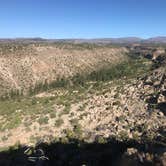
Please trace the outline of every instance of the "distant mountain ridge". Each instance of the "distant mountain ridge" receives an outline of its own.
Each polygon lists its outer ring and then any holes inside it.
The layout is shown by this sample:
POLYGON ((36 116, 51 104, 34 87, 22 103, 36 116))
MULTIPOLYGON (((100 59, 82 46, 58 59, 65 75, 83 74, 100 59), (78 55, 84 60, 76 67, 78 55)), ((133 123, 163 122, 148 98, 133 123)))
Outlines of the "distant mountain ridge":
POLYGON ((0 42, 22 42, 26 43, 31 42, 65 42, 78 43, 89 43, 100 44, 98 43, 107 44, 111 44, 109 43, 117 44, 134 43, 166 43, 166 36, 157 36, 159 37, 154 37, 146 39, 141 38, 137 37, 131 37, 113 38, 101 38, 83 39, 78 39, 80 38, 72 39, 46 39, 38 37, 34 38, 14 38, 12 39, 8 38, 4 39, 0 39, 0 42))
POLYGON ((155 37, 147 39, 146 41, 154 43, 166 43, 166 36, 158 36, 160 37, 155 37))

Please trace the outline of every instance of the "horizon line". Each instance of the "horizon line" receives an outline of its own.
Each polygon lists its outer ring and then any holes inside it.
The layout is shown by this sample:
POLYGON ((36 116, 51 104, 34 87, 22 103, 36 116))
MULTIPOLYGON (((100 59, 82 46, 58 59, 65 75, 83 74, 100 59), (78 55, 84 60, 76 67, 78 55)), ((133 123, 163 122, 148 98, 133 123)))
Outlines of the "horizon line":
POLYGON ((131 36, 115 37, 93 37, 95 38, 91 37, 78 38, 80 37, 76 38, 76 37, 71 38, 73 37, 69 38, 71 37, 63 38, 55 38, 39 37, 32 36, 30 37, 24 37, 26 36, 22 37, 21 36, 19 37, 3 37, 1 38, 0 36, 0 40, 5 40, 10 39, 8 40, 21 39, 37 39, 52 40, 78 40, 76 39, 83 40, 87 40, 102 39, 122 39, 129 38, 145 40, 153 38, 164 38, 162 37, 166 38, 166 35, 162 35, 164 36, 155 36, 147 37, 131 36))

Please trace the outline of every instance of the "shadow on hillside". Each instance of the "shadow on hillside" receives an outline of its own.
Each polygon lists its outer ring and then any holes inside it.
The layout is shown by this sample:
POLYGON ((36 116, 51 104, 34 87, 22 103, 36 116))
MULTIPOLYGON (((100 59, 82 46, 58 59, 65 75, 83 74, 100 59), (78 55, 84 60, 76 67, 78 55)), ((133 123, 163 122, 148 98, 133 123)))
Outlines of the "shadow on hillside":
MULTIPOLYGON (((0 152, 0 166, 55 166, 84 166, 109 166, 113 165, 118 166, 127 166, 131 165, 127 160, 122 160, 123 155, 128 148, 134 147, 142 151, 146 152, 150 152, 155 155, 157 148, 158 152, 160 148, 161 151, 161 146, 149 144, 147 149, 147 144, 128 143, 123 143, 112 141, 109 143, 99 144, 101 143, 89 143, 81 142, 77 140, 73 140, 68 143, 63 143, 59 142, 50 144, 40 143, 34 148, 29 148, 24 146, 20 146, 16 149, 12 148, 7 151, 0 152)), ((142 162, 135 163, 137 162, 131 162, 138 165, 156 165, 152 162, 146 163, 147 162, 141 163, 142 162)), ((131 160, 134 160, 133 155, 131 160)))

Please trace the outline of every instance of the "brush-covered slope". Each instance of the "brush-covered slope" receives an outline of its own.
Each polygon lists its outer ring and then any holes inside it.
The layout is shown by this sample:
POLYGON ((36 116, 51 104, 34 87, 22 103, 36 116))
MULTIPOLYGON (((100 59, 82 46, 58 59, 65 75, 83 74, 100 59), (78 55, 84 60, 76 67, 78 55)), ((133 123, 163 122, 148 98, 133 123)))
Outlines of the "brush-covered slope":
POLYGON ((34 86, 37 83, 41 83, 46 80, 50 82, 57 79, 57 78, 68 77, 75 75, 78 73, 88 73, 101 68, 109 64, 115 64, 120 62, 126 59, 125 55, 128 51, 124 48, 115 48, 91 46, 85 45, 59 44, 29 44, 25 45, 17 43, 10 43, 8 44, 1 44, 0 47, 0 94, 1 94, 12 89, 17 89, 21 90, 22 89, 27 90, 30 86, 34 86))
POLYGON ((0 143, 0 147, 9 146, 18 141, 22 143, 29 144, 33 143, 41 139, 51 140, 57 138, 68 139, 72 137, 79 139, 83 139, 87 141, 93 141, 99 137, 103 139, 111 138, 115 138, 120 141, 131 140, 139 141, 149 139, 155 140, 158 136, 163 134, 163 130, 166 126, 166 120, 164 108, 165 106, 165 84, 166 80, 165 75, 165 66, 162 66, 156 69, 152 69, 152 62, 143 58, 135 59, 131 59, 126 62, 123 62, 112 67, 101 69, 86 76, 86 78, 80 76, 77 84, 49 90, 29 97, 20 97, 3 101, 0 101, 0 133, 2 137, 0 143))

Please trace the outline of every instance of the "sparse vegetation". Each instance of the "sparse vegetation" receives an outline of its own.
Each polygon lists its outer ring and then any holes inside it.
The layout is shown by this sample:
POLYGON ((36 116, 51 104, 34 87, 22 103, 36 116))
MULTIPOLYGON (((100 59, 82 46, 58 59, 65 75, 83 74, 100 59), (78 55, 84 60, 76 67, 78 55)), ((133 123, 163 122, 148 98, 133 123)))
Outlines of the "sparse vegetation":
POLYGON ((78 111, 84 111, 85 107, 86 107, 86 103, 85 103, 79 107, 78 111))
POLYGON ((83 134, 82 130, 82 126, 78 123, 74 125, 73 130, 73 131, 77 138, 81 140, 82 138, 82 134, 83 134))
POLYGON ((59 119, 55 121, 55 125, 56 127, 60 127, 64 122, 63 119, 59 119))
POLYGON ((9 117, 11 119, 7 119, 5 123, 4 124, 0 126, 1 127, 0 130, 4 131, 4 130, 8 129, 6 130, 16 128, 21 124, 21 116, 20 118, 19 114, 13 114, 13 115, 9 117))
POLYGON ((106 138, 102 137, 103 136, 99 136, 96 138, 96 142, 100 144, 104 144, 108 142, 107 141, 106 138))
POLYGON ((76 119, 71 119, 70 121, 73 126, 78 125, 79 124, 79 120, 75 118, 76 119))
POLYGON ((141 74, 148 72, 150 69, 151 65, 144 62, 148 62, 147 60, 142 58, 140 59, 135 59, 129 58, 128 61, 122 62, 118 64, 108 66, 99 70, 94 71, 89 74, 77 74, 74 76, 70 78, 64 78, 58 79, 49 83, 48 84, 47 80, 43 83, 36 84, 34 88, 30 88, 30 94, 34 94, 48 90, 56 88, 70 88, 82 87, 87 86, 87 82, 93 81, 97 82, 94 85, 96 88, 100 86, 99 82, 104 82, 125 77, 137 77, 141 74))
POLYGON ((7 136, 3 136, 1 139, 3 142, 8 140, 8 137, 7 136))
POLYGON ((69 114, 71 107, 71 105, 70 104, 66 104, 64 110, 63 109, 63 114, 69 114))
POLYGON ((50 118, 55 118, 56 117, 56 113, 55 112, 51 112, 50 114, 50 118))
POLYGON ((48 124, 48 122, 49 118, 46 116, 42 116, 38 119, 38 123, 41 125, 46 124, 48 124))

